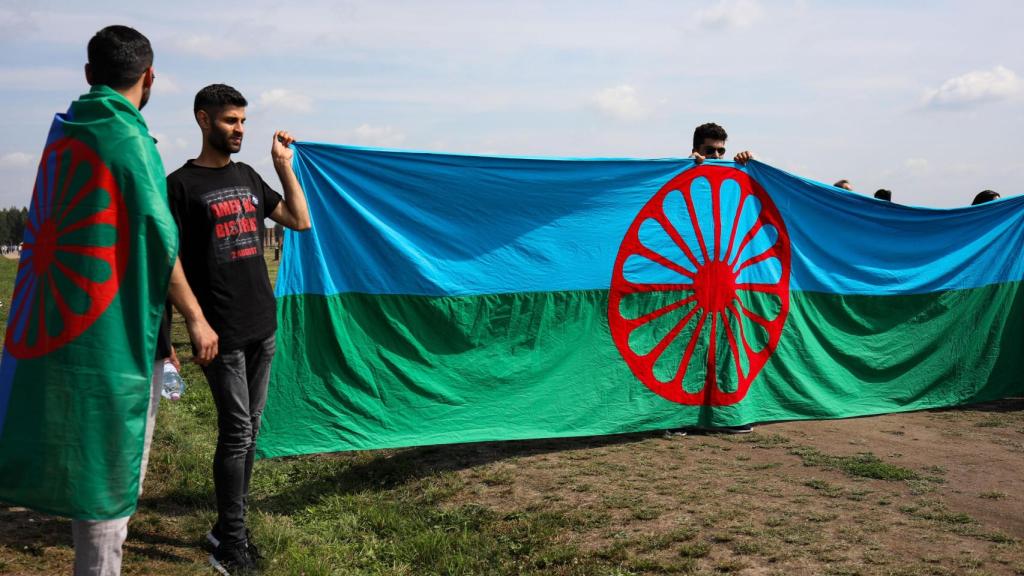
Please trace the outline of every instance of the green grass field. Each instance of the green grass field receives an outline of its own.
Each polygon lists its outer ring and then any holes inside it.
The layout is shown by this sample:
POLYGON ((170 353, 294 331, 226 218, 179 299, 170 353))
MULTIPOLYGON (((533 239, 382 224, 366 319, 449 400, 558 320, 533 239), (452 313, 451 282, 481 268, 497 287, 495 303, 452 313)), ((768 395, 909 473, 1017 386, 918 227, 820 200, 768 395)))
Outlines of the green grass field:
MULTIPOLYGON (((505 575, 800 574, 867 575, 1024 574, 1024 401, 1009 400, 980 407, 834 422, 765 425, 749 436, 696 436, 668 439, 652 434, 444 446, 286 458, 257 462, 252 484, 250 524, 269 561, 268 574, 321 575, 505 575)), ((216 431, 214 406, 202 374, 193 363, 184 324, 176 317, 172 333, 189 387, 180 403, 162 402, 145 490, 126 545, 124 574, 211 574, 200 541, 215 519, 211 466, 216 431)), ((69 574, 72 554, 68 521, 0 504, 0 574, 69 574)), ((0 297, 4 324, 17 261, 0 259, 0 297)))

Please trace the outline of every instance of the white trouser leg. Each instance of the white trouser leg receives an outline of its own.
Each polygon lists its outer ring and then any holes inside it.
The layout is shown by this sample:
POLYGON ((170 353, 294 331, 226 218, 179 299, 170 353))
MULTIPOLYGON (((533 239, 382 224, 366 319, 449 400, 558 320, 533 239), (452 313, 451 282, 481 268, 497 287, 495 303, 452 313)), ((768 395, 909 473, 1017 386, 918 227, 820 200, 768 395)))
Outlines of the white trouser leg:
MULTIPOLYGON (((120 576, 122 560, 122 548, 127 536, 127 529, 130 516, 118 519, 97 521, 89 520, 72 520, 72 531, 75 553, 74 576, 120 576)), ((141 496, 147 466, 161 390, 163 361, 158 361, 154 367, 151 383, 151 395, 148 409, 139 482, 139 492, 141 496)))

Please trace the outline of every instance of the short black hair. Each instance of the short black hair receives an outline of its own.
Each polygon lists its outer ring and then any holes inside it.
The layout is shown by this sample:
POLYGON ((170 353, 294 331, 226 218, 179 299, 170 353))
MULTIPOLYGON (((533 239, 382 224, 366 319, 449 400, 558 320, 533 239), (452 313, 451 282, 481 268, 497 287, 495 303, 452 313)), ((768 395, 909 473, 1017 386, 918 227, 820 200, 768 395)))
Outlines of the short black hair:
POLYGON ((693 150, 698 150, 706 139, 727 141, 728 136, 724 128, 717 124, 713 123, 705 123, 696 128, 693 135, 693 150))
POLYGON ((992 190, 986 189, 976 195, 971 205, 976 205, 996 200, 996 199, 1000 198, 1000 194, 992 190))
POLYGON ((196 94, 194 102, 194 113, 203 110, 212 118, 222 109, 227 106, 247 107, 247 101, 242 94, 232 87, 224 84, 212 84, 203 88, 196 94))
POLYGON ((882 200, 892 202, 892 192, 887 189, 878 189, 874 194, 874 198, 882 200))
POLYGON ((87 48, 91 85, 106 85, 116 90, 120 90, 132 87, 153 63, 153 51, 149 40, 135 29, 121 25, 112 25, 101 29, 90 39, 87 48))

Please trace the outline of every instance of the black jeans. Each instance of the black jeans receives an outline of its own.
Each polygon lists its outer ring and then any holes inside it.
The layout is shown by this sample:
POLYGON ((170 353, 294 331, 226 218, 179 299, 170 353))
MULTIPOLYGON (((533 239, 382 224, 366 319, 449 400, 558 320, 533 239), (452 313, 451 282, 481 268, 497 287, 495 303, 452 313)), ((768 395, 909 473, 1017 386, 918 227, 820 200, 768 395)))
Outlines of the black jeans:
POLYGON ((271 362, 276 349, 275 338, 272 334, 266 339, 249 344, 239 349, 223 351, 203 370, 209 383, 218 414, 218 437, 213 466, 214 483, 218 512, 217 528, 223 543, 233 544, 245 540, 245 512, 254 457, 255 444, 266 399, 271 362))

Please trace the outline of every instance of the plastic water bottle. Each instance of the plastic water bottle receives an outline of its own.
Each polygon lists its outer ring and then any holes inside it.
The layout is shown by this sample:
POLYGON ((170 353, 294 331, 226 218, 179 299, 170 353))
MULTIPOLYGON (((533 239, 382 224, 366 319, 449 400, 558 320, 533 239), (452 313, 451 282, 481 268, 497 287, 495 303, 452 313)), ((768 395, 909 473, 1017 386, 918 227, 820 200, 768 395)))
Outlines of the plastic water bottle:
POLYGON ((165 361, 163 368, 162 385, 161 396, 175 402, 180 399, 185 390, 185 383, 178 371, 170 361, 165 361))

